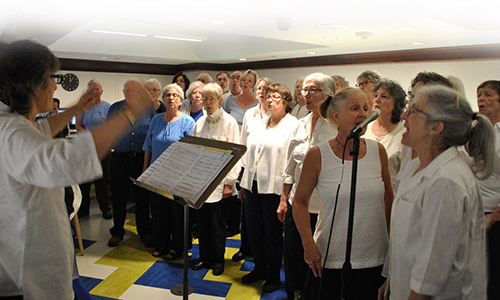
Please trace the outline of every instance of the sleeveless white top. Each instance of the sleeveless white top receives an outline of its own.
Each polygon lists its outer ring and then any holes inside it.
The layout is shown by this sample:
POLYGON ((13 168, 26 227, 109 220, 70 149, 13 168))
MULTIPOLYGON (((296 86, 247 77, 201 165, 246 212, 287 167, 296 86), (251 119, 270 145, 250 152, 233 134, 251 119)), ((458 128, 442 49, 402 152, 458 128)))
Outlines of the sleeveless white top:
MULTIPOLYGON (((354 220, 351 260, 352 268, 356 269, 376 267, 383 264, 388 247, 388 236, 386 226, 384 204, 384 184, 382 180, 382 172, 377 142, 365 139, 367 148, 367 154, 358 161, 358 166, 354 220)), ((322 255, 322 262, 324 262, 334 207, 337 188, 342 175, 342 159, 335 155, 328 142, 324 142, 318 145, 321 153, 321 171, 318 178, 316 189, 321 200, 321 206, 318 218, 314 239, 322 255)), ((352 167, 352 161, 345 160, 344 173, 339 194, 337 208, 326 268, 333 269, 341 269, 345 259, 352 167)))

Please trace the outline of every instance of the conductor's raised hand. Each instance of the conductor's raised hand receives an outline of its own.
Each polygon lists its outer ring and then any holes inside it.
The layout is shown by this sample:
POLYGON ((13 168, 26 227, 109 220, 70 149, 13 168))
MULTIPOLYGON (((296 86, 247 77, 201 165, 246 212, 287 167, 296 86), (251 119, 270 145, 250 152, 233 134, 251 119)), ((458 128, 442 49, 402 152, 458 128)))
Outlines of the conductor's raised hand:
POLYGON ((95 104, 93 93, 88 91, 82 95, 78 101, 76 105, 78 112, 82 112, 87 110, 95 104))
POLYGON ((133 113, 135 117, 139 117, 143 115, 153 105, 154 101, 151 95, 145 87, 140 83, 136 80, 130 80, 126 82, 124 87, 125 91, 127 107, 133 113))

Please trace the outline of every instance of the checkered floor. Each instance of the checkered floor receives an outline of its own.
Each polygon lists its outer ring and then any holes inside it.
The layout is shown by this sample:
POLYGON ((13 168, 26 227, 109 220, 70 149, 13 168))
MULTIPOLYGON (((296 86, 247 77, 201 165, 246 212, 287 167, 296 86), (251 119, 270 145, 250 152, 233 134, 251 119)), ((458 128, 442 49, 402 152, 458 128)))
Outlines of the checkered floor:
MULTIPOLYGON (((180 299, 180 297, 171 293, 170 289, 174 286, 182 284, 183 276, 183 260, 179 259, 172 262, 166 262, 151 255, 152 249, 145 248, 137 235, 132 212, 127 215, 127 223, 125 227, 127 233, 121 245, 115 248, 109 248, 106 243, 110 237, 108 231, 112 224, 112 220, 103 220, 96 204, 91 206, 91 215, 80 220, 81 233, 84 240, 85 255, 81 256, 80 251, 76 250, 77 263, 81 279, 94 299, 122 299, 126 300, 163 299, 180 299)), ((262 282, 249 285, 241 284, 240 278, 253 269, 253 263, 248 261, 238 262, 231 261, 232 255, 237 252, 240 244, 239 235, 226 239, 225 272, 220 276, 213 276, 211 270, 204 269, 197 271, 189 270, 189 284, 194 290, 189 299, 200 300, 210 299, 257 300, 286 299, 286 294, 283 288, 268 294, 261 294, 262 282)), ((192 248, 189 252, 192 260, 198 259, 198 240, 194 240, 192 248)), ((284 282, 283 271, 281 280, 284 282)))

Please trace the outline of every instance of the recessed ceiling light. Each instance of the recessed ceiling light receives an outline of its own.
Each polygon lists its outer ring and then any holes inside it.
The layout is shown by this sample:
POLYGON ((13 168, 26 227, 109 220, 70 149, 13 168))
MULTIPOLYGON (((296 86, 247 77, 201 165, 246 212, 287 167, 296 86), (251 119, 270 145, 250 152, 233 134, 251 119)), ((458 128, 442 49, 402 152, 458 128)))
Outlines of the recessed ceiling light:
POLYGON ((177 37, 165 36, 161 36, 155 35, 154 38, 167 39, 173 40, 186 41, 196 42, 200 42, 202 41, 201 39, 189 38, 177 37))
POLYGON ((306 54, 311 55, 315 55, 318 53, 313 51, 309 51, 307 52, 306 53, 306 54))
POLYGON ((247 61, 247 58, 240 58, 237 60, 242 61, 247 61))
POLYGON ((223 25, 227 23, 223 20, 211 20, 210 23, 212 24, 219 25, 223 25))
POLYGON ((425 43, 423 42, 415 41, 410 43, 413 45, 425 45, 425 43))
POLYGON ((148 62, 150 62, 154 60, 149 58, 145 60, 148 62))
POLYGON ((328 40, 335 40, 338 38, 336 37, 326 37, 323 39, 328 40))
POLYGON ((144 34, 135 33, 121 32, 112 31, 100 30, 92 30, 92 32, 97 33, 113 34, 118 35, 136 36, 142 37, 146 37, 148 35, 144 34))
POLYGON ((102 59, 106 59, 105 60, 109 58, 105 56, 101 56, 100 58, 102 59))
POLYGON ((397 28, 401 31, 407 31, 412 30, 415 28, 408 26, 404 26, 397 28))
POLYGON ((336 24, 322 24, 318 25, 313 26, 317 29, 327 30, 340 31, 345 31, 349 29, 349 26, 336 24))

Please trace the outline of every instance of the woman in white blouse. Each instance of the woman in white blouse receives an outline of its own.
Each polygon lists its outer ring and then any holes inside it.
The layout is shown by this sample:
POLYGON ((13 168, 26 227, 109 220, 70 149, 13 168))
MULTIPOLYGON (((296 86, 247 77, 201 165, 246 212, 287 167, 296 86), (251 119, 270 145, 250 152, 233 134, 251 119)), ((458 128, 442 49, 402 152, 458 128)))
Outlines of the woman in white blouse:
MULTIPOLYGON (((287 164, 283 176, 284 182, 277 214, 279 220, 285 224, 284 245, 285 288, 288 299, 294 300, 296 293, 300 293, 304 285, 308 267, 304 260, 301 240, 293 219, 291 201, 300 176, 305 155, 310 148, 335 137, 337 133, 337 125, 320 117, 320 105, 326 101, 330 101, 335 93, 335 83, 331 76, 320 73, 313 73, 306 77, 300 90, 303 95, 306 109, 312 113, 299 120, 300 124, 288 146, 287 155, 287 164)), ((311 220, 311 227, 314 232, 319 208, 319 200, 317 195, 314 191, 309 204, 309 209, 311 220)))
POLYGON ((242 278, 242 283, 251 283, 266 279, 263 289, 264 292, 271 292, 279 288, 283 245, 282 230, 282 225, 276 216, 276 210, 279 204, 283 182, 282 175, 284 171, 286 162, 286 152, 288 144, 300 122, 289 114, 292 102, 292 96, 288 88, 281 84, 271 84, 268 89, 267 100, 270 116, 255 128, 248 137, 245 168, 241 180, 242 191, 241 196, 244 201, 245 209, 245 218, 252 254, 254 259, 255 267, 253 271, 242 278))
POLYGON ((396 177, 401 165, 402 149, 401 139, 402 135, 405 131, 403 124, 401 121, 401 115, 406 105, 406 93, 397 82, 391 80, 383 79, 374 89, 373 109, 380 109, 381 113, 379 117, 373 122, 368 124, 364 138, 375 140, 380 143, 385 147, 389 161, 389 167, 393 189, 395 191, 395 185, 396 177))
POLYGON ((496 139, 495 149, 497 157, 492 174, 487 178, 478 181, 486 216, 486 221, 489 228, 487 235, 488 240, 487 244, 488 248, 488 295, 489 299, 500 299, 500 264, 500 221, 500 191, 500 81, 496 80, 489 80, 480 84, 477 89, 477 101, 479 112, 488 118, 493 126, 496 139))
POLYGON ((35 122, 36 115, 52 110, 53 95, 63 75, 55 74, 59 67, 59 60, 43 45, 27 40, 10 43, 0 52, 0 137, 2 141, 0 153, 0 246, 0 298, 17 299, 56 299, 67 300, 74 299, 72 284, 75 269, 74 248, 64 197, 64 186, 89 181, 102 176, 101 160, 107 155, 114 144, 153 104, 153 100, 147 90, 137 81, 129 81, 130 98, 125 109, 93 130, 78 135, 71 139, 53 139, 66 125, 74 115, 83 111, 92 105, 93 99, 91 93, 85 93, 76 104, 63 112, 35 122))
POLYGON ((390 246, 388 268, 389 292, 385 283, 379 292, 379 299, 388 299, 382 295, 390 294, 390 299, 486 299, 485 227, 483 208, 475 175, 489 176, 494 158, 494 138, 491 123, 483 116, 475 114, 464 96, 449 88, 442 86, 426 86, 419 88, 411 105, 402 115, 407 131, 403 134, 402 143, 412 148, 419 156, 419 164, 408 165, 400 184, 392 209, 390 246), (458 151, 457 147, 463 145, 474 160, 472 170, 458 151))
MULTIPOLYGON (((198 270, 204 268, 212 268, 215 276, 221 275, 224 271, 225 235, 225 221, 222 209, 221 200, 236 194, 236 190, 234 186, 236 182, 240 168, 240 164, 236 164, 221 183, 217 187, 204 204, 196 213, 197 222, 200 258, 192 267, 193 270, 198 270)), ((239 128, 235 119, 224 111, 220 106, 223 100, 223 90, 218 84, 210 83, 203 88, 202 93, 203 104, 206 111, 207 115, 201 117, 194 127, 193 132, 194 136, 213 139, 226 142, 239 143, 239 128)))
MULTIPOLYGON (((365 120, 368 114, 368 97, 363 91, 353 88, 346 88, 337 93, 331 101, 324 102, 321 107, 322 116, 334 121, 339 126, 336 137, 311 148, 305 157, 302 171, 293 201, 293 217, 301 236, 304 249, 304 259, 310 268, 301 299, 341 299, 341 272, 345 260, 350 192, 351 182, 353 140, 347 138, 353 128, 365 120), (308 207, 314 188, 320 199, 320 208, 314 236, 311 231, 308 207), (342 158, 345 151, 345 166, 342 158)), ((355 210, 351 257, 352 273, 350 289, 346 294, 351 299, 376 299, 378 287, 383 281, 381 273, 388 245, 388 217, 393 196, 388 169, 387 155, 383 146, 372 140, 360 139, 355 210)))

